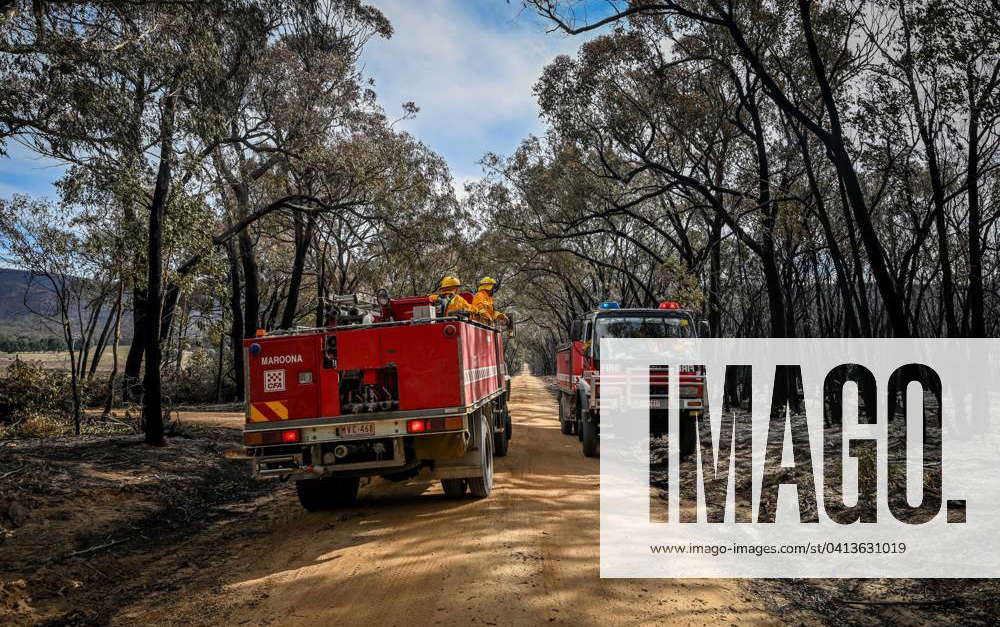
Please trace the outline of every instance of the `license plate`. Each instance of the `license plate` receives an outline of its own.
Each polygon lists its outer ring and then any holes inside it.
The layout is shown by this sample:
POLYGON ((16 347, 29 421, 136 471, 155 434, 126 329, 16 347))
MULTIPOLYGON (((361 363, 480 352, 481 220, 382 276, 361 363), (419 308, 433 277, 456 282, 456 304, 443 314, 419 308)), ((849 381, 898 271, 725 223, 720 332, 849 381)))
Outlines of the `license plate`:
POLYGON ((345 425, 337 428, 337 434, 339 437, 362 436, 370 436, 375 435, 375 423, 362 423, 356 424, 345 425))
POLYGON ((667 409, 667 401, 663 399, 650 399, 650 409, 667 409))

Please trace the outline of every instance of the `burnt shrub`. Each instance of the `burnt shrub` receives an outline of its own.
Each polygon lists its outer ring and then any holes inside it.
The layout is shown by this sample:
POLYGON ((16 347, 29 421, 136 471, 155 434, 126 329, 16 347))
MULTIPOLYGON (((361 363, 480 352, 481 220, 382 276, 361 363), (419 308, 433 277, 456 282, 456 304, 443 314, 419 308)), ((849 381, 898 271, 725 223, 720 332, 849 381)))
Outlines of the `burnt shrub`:
MULTIPOLYGON (((183 360, 183 367, 178 370, 168 370, 163 373, 163 393, 171 405, 202 404, 216 403, 218 390, 216 389, 218 362, 218 355, 217 351, 201 348, 196 348, 188 353, 183 360)), ((231 396, 231 386, 228 381, 223 381, 222 398, 231 396)))
POLYGON ((60 415, 69 416, 72 410, 72 395, 68 372, 49 370, 37 365, 16 358, 0 374, 0 424, 11 425, 32 417, 60 415))

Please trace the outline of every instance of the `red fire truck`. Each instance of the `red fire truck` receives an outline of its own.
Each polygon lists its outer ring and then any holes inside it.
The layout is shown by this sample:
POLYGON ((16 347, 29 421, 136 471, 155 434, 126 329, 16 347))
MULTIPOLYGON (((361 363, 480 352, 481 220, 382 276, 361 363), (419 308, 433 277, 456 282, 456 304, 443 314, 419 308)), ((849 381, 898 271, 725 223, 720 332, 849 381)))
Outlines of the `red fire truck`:
POLYGON ((467 490, 477 497, 488 497, 493 483, 493 457, 506 455, 512 426, 508 409, 509 385, 501 330, 462 316, 447 316, 425 296, 391 300, 383 289, 374 303, 356 295, 335 297, 328 304, 328 327, 273 332, 244 342, 248 397, 244 442, 256 476, 295 479, 300 503, 310 511, 354 503, 362 477, 378 476, 391 480, 406 480, 427 468, 441 481, 446 495, 460 498, 467 490))
MULTIPOLYGON (((605 338, 644 338, 695 337, 708 335, 708 325, 703 321, 697 325, 693 312, 684 309, 676 302, 663 302, 656 308, 621 309, 617 303, 607 301, 601 303, 598 309, 575 319, 572 325, 571 341, 557 349, 556 362, 560 427, 564 434, 576 434, 581 442, 584 456, 597 457, 600 429, 600 339, 605 338)), ((705 410, 704 369, 693 366, 684 368, 679 374, 679 387, 681 414, 679 424, 679 447, 682 455, 690 454, 695 448, 694 420, 705 410)), ((650 422, 652 435, 659 436, 667 432, 667 400, 669 376, 667 368, 654 366, 650 370, 650 422)))

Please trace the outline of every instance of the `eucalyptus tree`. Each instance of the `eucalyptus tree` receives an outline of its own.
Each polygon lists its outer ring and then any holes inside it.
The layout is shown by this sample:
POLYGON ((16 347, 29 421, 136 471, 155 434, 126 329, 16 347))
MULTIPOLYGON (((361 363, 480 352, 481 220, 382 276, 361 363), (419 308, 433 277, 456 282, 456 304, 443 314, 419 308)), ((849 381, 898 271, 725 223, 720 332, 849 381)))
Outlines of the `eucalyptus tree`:
MULTIPOLYGON (((592 175, 618 183, 619 199, 612 200, 613 212, 633 217, 656 198, 668 231, 646 220, 647 227, 656 230, 691 267, 700 265, 722 235, 723 224, 759 257, 765 274, 773 336, 786 336, 786 315, 776 252, 778 202, 774 198, 769 145, 772 141, 767 109, 760 103, 760 87, 746 69, 729 65, 724 51, 715 50, 705 41, 679 40, 673 60, 655 32, 635 31, 604 36, 584 45, 577 60, 562 58, 546 69, 536 89, 545 116, 560 135, 583 143, 597 154, 598 171, 592 175), (689 233, 701 231, 704 248, 695 252, 689 233), (748 174, 739 164, 750 160, 756 171, 748 174), (700 216, 698 229, 693 231, 690 216, 700 216)), ((586 219, 601 218, 607 211, 594 213, 586 219)))
POLYGON ((865 3, 842 2, 816 3, 806 0, 795 3, 695 1, 609 2, 610 13, 596 20, 580 19, 579 3, 562 0, 524 0, 529 5, 565 33, 579 34, 617 23, 653 23, 675 39, 685 37, 711 39, 716 33, 726 36, 739 58, 748 65, 767 97, 785 116, 797 123, 821 143, 840 180, 847 207, 854 222, 893 334, 904 338, 912 334, 911 322, 905 311, 899 289, 886 262, 884 242, 877 231, 862 176, 858 172, 845 117, 849 108, 845 80, 871 59, 871 48, 854 48, 865 3))
MULTIPOLYGON (((269 57, 260 53, 272 46, 279 33, 313 34, 334 49, 344 43, 336 33, 352 33, 357 22, 370 23, 383 32, 390 27, 381 14, 355 0, 317 1, 215 0, 196 3, 100 1, 85 2, 23 2, 7 12, 0 28, 0 74, 8 88, 0 98, 0 140, 14 138, 37 152, 93 172, 95 177, 120 190, 122 219, 131 242, 127 264, 132 270, 134 319, 137 341, 126 365, 126 375, 137 377, 144 352, 146 366, 142 389, 148 442, 163 444, 159 369, 163 281, 170 269, 163 262, 165 220, 189 184, 197 184, 210 159, 225 147, 253 140, 238 123, 240 110, 232 106, 254 77, 267 71, 269 57)), ((255 212, 243 218, 245 226, 262 215, 255 212)), ((175 305, 168 288, 168 321, 175 305)), ((178 269, 188 273, 193 269, 184 263, 178 269)))
MULTIPOLYGON (((218 146, 212 156, 213 175, 219 183, 218 192, 232 222, 249 217, 254 207, 262 206, 293 191, 306 203, 319 193, 311 185, 322 168, 323 153, 381 117, 370 89, 365 89, 356 63, 361 50, 373 36, 391 37, 392 28, 380 12, 355 1, 293 5, 287 20, 277 25, 270 40, 258 49, 259 58, 239 90, 227 95, 227 107, 232 113, 230 140, 218 146), (298 184, 284 185, 285 178, 298 184)), ((237 233, 243 288, 243 327, 251 335, 260 323, 260 271, 255 254, 253 227, 249 226, 237 233)), ((287 324, 294 317, 303 261, 314 232, 316 217, 295 213, 297 241, 290 288, 291 300, 281 320, 287 324)), ((324 205, 338 204, 324 194, 324 205)))
POLYGON ((89 354, 95 343, 98 325, 103 313, 107 320, 113 319, 115 314, 108 315, 103 309, 116 289, 119 278, 112 268, 99 262, 93 253, 96 238, 101 234, 74 217, 64 207, 53 202, 16 195, 9 201, 0 200, 0 262, 21 269, 28 275, 23 302, 49 331, 61 338, 69 361, 69 378, 75 434, 80 435, 83 412, 83 387, 88 378, 89 354))

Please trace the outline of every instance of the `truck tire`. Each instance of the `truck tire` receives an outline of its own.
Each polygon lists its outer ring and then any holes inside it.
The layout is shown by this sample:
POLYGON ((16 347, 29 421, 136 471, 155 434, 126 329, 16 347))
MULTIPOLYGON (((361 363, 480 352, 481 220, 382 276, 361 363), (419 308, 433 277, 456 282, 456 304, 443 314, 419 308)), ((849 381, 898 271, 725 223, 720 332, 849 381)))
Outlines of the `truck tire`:
POLYGON ((468 487, 471 494, 478 499, 488 497, 491 491, 493 482, 493 449, 494 439, 491 434, 491 426, 485 414, 481 412, 478 432, 481 467, 479 476, 467 478, 468 487))
POLYGON ((679 451, 680 457, 685 457, 694 453, 696 446, 696 429, 695 422, 696 418, 684 411, 681 415, 679 423, 679 451))
POLYGON ((453 499, 460 498, 465 494, 467 487, 467 483, 465 479, 442 479, 441 481, 443 490, 446 496, 453 499))
POLYGON ((599 453, 599 439, 597 431, 597 426, 593 420, 584 418, 581 422, 580 436, 581 438, 583 455, 587 457, 597 457, 599 453))
POLYGON ((356 503, 360 480, 357 476, 350 478, 331 478, 300 480, 296 482, 296 489, 300 503, 304 509, 310 512, 318 511, 351 505, 356 503))
POLYGON ((569 419, 569 404, 564 393, 560 392, 558 398, 558 403, 560 430, 562 434, 572 434, 573 432, 571 423, 569 419))

